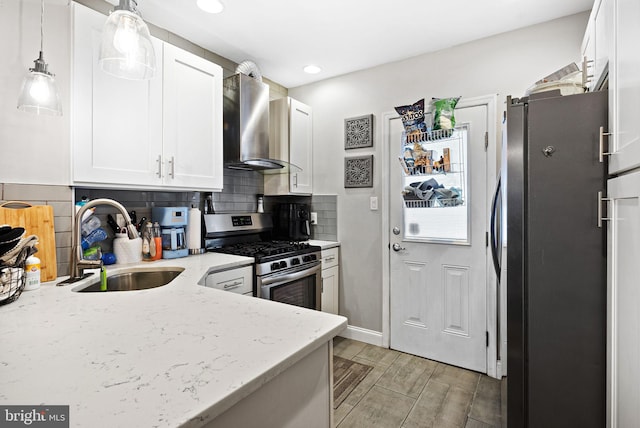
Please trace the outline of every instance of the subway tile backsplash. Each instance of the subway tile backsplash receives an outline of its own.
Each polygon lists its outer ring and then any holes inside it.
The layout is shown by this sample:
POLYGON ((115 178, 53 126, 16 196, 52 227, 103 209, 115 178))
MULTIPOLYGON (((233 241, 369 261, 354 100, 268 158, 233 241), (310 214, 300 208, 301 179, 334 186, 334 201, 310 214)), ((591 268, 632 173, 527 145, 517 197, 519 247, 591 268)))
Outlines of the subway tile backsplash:
MULTIPOLYGON (((23 201, 33 205, 44 204, 53 206, 54 212, 57 265, 58 276, 68 275, 72 240, 72 227, 75 202, 86 196, 90 199, 107 198, 116 200, 123 204, 129 212, 135 210, 139 222, 142 217, 151 218, 151 208, 155 206, 190 206, 195 205, 203 210, 205 198, 211 193, 204 192, 176 192, 79 188, 60 186, 0 183, 0 203, 11 200, 23 201)), ((211 194, 215 211, 219 213, 252 212, 257 211, 257 195, 264 193, 263 176, 259 172, 249 171, 224 170, 224 191, 211 194)), ((318 224, 311 227, 312 239, 337 241, 337 195, 314 195, 312 196, 297 196, 265 197, 265 212, 272 212, 275 204, 281 202, 297 202, 310 204, 310 210, 318 214, 318 224)), ((110 237, 113 235, 106 222, 107 214, 114 212, 110 207, 97 207, 95 214, 101 218, 103 227, 110 237)), ((111 251, 111 239, 102 243, 104 251, 111 251)))
POLYGON ((245 171, 225 169, 223 180, 223 191, 214 193, 212 195, 214 211, 218 213, 228 213, 255 212, 257 209, 257 195, 264 193, 263 175, 255 171, 245 171))
POLYGON ((337 241, 337 195, 313 195, 311 198, 311 211, 317 213, 318 219, 317 225, 312 226, 312 237, 318 240, 337 241))

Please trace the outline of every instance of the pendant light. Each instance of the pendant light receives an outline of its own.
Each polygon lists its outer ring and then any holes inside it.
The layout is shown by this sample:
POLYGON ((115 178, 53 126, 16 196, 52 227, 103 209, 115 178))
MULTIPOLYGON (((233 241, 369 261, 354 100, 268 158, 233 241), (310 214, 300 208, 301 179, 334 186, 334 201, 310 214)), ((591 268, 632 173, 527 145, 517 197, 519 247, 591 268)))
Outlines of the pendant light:
POLYGON ((43 44, 44 34, 43 30, 44 8, 44 0, 41 0, 41 7, 40 34, 41 40, 39 56, 34 62, 35 66, 29 69, 29 73, 24 78, 20 95, 18 101, 18 109, 23 111, 37 114, 58 115, 62 115, 62 110, 59 95, 53 74, 48 71, 48 64, 44 61, 43 54, 43 44))
POLYGON ((104 26, 99 56, 99 62, 102 69, 106 72, 117 77, 134 80, 140 80, 151 79, 155 73, 156 63, 155 55, 148 28, 138 13, 136 0, 119 0, 119 4, 109 16, 104 26))

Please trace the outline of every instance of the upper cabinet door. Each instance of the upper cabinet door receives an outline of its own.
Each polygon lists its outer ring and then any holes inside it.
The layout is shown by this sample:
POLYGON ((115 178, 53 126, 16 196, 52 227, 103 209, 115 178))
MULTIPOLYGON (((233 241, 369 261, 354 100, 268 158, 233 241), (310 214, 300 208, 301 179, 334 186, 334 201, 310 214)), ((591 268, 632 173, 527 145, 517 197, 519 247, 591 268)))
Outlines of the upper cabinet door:
POLYGON ((135 185, 158 185, 160 181, 159 171, 162 149, 162 42, 152 38, 158 65, 155 77, 147 81, 133 81, 114 77, 102 71, 98 63, 98 55, 102 30, 107 17, 95 11, 74 3, 73 63, 72 94, 72 119, 73 183, 78 184, 116 184, 126 188, 135 185))
POLYGON ((607 73, 608 64, 613 52, 613 38, 614 0, 602 0, 597 4, 593 14, 593 24, 595 40, 594 41, 595 48, 594 57, 594 76, 589 89, 594 90, 601 87, 603 81, 607 73))
POLYGON ((613 96, 614 118, 611 138, 609 144, 609 151, 614 154, 610 156, 609 167, 609 173, 614 173, 635 168, 640 166, 640 101, 640 49, 637 44, 640 39, 640 2, 636 0, 617 0, 615 18, 615 59, 610 66, 610 71, 613 85, 610 85, 610 92, 613 96))
POLYGON ((289 161, 303 170, 290 173, 290 192, 294 194, 312 194, 313 166, 312 119, 312 111, 310 107, 294 99, 290 99, 290 132, 289 151, 290 157, 289 161))
POLYGON ((582 55, 588 61, 582 66, 586 68, 587 86, 590 91, 598 90, 602 85, 607 75, 609 60, 613 55, 613 38, 614 4, 615 0, 596 0, 594 4, 588 21, 582 46, 582 55))
POLYGON ((164 119, 163 123, 165 170, 165 184, 172 186, 221 190, 223 185, 222 76, 222 67, 169 44, 164 44, 164 119))

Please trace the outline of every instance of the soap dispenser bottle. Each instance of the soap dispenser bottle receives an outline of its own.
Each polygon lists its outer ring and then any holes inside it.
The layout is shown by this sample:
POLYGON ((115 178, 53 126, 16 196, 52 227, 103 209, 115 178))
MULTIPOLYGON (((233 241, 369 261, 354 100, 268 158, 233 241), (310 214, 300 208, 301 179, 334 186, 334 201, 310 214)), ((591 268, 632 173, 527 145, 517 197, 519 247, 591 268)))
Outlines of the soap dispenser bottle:
POLYGON ((143 260, 148 261, 155 260, 156 252, 156 243, 154 238, 153 227, 152 222, 147 222, 144 227, 142 235, 142 254, 143 260))
POLYGON ((153 237, 155 244, 155 255, 152 260, 158 260, 162 258, 162 239, 160 226, 158 222, 153 223, 153 237))

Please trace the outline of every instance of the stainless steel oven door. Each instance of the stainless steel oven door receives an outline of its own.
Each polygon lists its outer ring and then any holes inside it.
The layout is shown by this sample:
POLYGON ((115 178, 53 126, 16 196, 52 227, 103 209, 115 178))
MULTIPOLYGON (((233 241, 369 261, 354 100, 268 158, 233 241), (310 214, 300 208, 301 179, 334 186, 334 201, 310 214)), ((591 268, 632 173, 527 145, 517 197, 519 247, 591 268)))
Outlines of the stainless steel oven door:
POLYGON ((257 277, 257 285, 258 297, 317 310, 321 310, 321 290, 322 286, 321 271, 321 262, 318 261, 312 264, 277 272, 259 277, 257 277))

